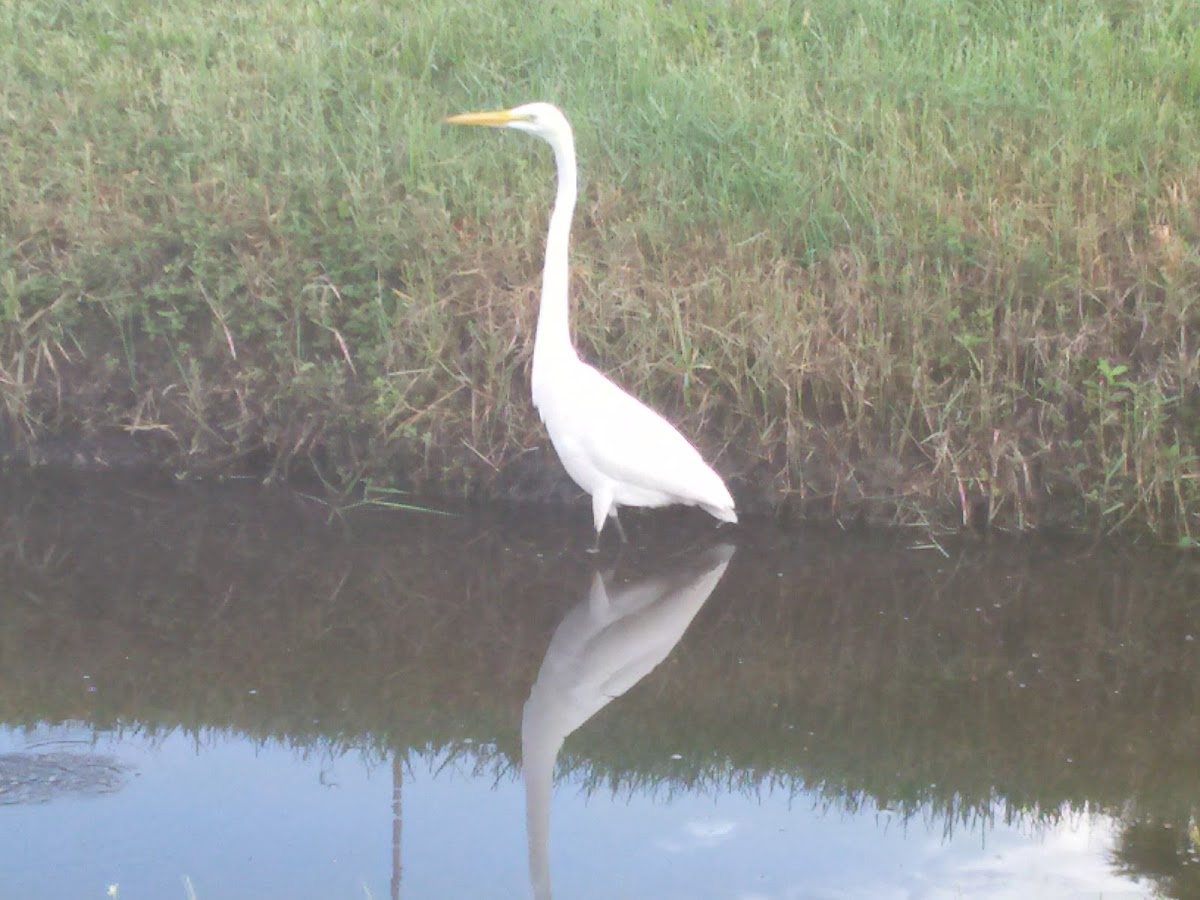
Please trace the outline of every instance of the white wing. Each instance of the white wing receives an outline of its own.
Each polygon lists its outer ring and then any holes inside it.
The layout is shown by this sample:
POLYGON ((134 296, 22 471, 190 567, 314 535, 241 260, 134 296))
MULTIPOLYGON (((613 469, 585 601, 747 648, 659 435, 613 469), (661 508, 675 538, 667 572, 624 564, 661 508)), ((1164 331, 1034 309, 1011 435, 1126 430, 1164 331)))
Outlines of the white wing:
MULTIPOLYGON (((724 520, 736 521, 733 501, 721 478, 706 464, 696 449, 662 416, 633 397, 593 367, 580 363, 567 381, 548 391, 542 414, 561 457, 577 452, 605 478, 617 483, 617 503, 621 503, 622 491, 660 497, 660 504, 676 502, 704 506, 724 520)), ((634 505, 656 505, 644 500, 634 505)))

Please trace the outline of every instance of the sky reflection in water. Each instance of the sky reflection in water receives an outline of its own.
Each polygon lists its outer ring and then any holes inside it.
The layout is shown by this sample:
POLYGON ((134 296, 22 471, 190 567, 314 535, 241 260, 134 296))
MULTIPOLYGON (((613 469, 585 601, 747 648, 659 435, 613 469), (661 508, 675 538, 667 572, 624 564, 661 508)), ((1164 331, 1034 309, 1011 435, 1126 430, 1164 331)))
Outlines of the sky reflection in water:
MULTIPOLYGON (((195 736, 99 735, 92 752, 111 753, 134 770, 128 785, 117 793, 83 799, 67 797, 32 806, 0 806, 0 896, 32 898, 104 897, 109 884, 119 885, 119 897, 186 897, 185 878, 200 898, 289 897, 293 898, 390 897, 392 888, 393 790, 391 764, 353 752, 335 758, 213 732, 195 736)), ((942 820, 904 822, 867 804, 853 813, 817 804, 810 795, 664 792, 587 792, 577 777, 560 780, 553 796, 551 855, 555 895, 564 898, 919 898, 1144 897, 1148 889, 1112 872, 1113 823, 1105 816, 1070 815, 1055 827, 1003 825, 1001 809, 987 828, 960 828, 947 839, 942 820)), ((400 897, 528 897, 525 790, 517 773, 477 772, 443 754, 411 757, 402 771, 400 897)), ((91 740, 84 727, 0 733, 0 753, 67 740, 91 740)))

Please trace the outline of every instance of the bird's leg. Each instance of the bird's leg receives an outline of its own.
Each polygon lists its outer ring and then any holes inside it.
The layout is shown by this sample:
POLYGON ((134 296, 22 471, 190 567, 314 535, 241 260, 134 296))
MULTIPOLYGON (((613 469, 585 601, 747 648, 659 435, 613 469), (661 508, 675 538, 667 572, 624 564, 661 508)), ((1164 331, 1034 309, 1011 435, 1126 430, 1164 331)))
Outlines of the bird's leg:
MULTIPOLYGON (((627 544, 628 540, 627 535, 614 508, 609 514, 616 526, 622 545, 627 544)), ((600 542, 601 530, 596 530, 595 539, 592 547, 588 548, 588 553, 597 554, 600 550, 600 542)), ((602 522, 601 528, 604 526, 602 522)))
POLYGON ((604 488, 598 488, 592 496, 593 514, 595 533, 595 541, 589 552, 594 554, 599 552, 600 546, 600 536, 606 521, 611 513, 615 519, 615 511, 612 504, 612 491, 604 488))
POLYGON ((616 507, 614 507, 610 514, 618 531, 622 544, 628 543, 628 538, 617 513, 616 507))

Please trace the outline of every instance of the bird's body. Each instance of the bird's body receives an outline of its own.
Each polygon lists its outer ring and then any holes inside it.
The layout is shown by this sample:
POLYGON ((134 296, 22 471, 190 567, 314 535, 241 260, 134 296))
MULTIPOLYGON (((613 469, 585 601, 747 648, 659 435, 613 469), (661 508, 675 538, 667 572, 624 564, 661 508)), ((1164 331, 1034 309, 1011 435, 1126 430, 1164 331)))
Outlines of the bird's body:
POLYGON ((591 495, 597 543, 607 518, 616 518, 620 506, 658 507, 676 504, 699 506, 721 521, 737 522, 734 501, 722 480, 693 447, 667 420, 612 382, 609 378, 580 359, 571 342, 569 330, 568 253, 570 227, 577 196, 577 175, 572 128, 560 110, 549 104, 534 103, 498 112, 466 114, 449 118, 450 123, 514 128, 539 136, 554 149, 559 183, 548 232, 532 374, 532 398, 560 459, 574 483, 591 495))
POLYGON ((722 521, 736 521, 733 502, 721 478, 706 464, 696 449, 663 417, 627 393, 593 367, 577 359, 576 364, 558 373, 533 397, 562 465, 577 485, 592 496, 594 525, 598 535, 607 517, 622 506, 659 507, 675 504, 699 505, 722 521), (610 429, 594 427, 597 422, 613 423, 610 429))

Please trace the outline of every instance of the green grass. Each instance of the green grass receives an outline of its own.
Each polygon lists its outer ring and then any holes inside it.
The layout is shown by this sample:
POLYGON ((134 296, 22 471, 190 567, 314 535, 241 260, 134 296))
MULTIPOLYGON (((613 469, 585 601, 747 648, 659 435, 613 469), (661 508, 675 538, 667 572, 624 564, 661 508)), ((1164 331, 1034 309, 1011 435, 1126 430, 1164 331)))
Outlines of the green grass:
MULTIPOLYGON (((576 335, 584 354, 673 418, 733 480, 741 504, 909 522, 1132 525, 1191 542, 1200 534, 1200 222, 1200 11, 1193 3, 1126 0, 1057 5, 1032 2, 569 4, 533 17, 522 4, 255 3, 32 0, 0 10, 0 431, 30 442, 60 433, 134 432, 179 471, 290 471, 313 468, 333 483, 431 484, 487 496, 512 491, 528 448, 547 443, 528 401, 527 373, 553 167, 547 149, 520 135, 466 132, 441 125, 445 114, 547 98, 565 107, 576 126, 583 180, 573 248, 576 335)), ((536 464, 543 481, 560 477, 553 460, 536 464)))

